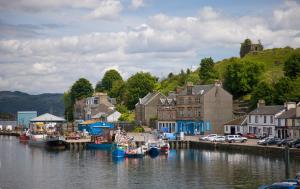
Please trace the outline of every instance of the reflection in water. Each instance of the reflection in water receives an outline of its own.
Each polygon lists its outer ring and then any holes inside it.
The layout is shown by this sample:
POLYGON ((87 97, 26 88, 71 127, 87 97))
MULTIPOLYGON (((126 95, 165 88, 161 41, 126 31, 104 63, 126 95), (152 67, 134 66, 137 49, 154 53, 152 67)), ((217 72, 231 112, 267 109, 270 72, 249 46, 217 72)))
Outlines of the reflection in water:
MULTIPOLYGON (((200 150, 171 150, 168 155, 160 155, 155 158, 147 157, 134 159, 126 158, 116 159, 111 156, 111 151, 91 150, 77 150, 55 151, 48 151, 41 148, 35 148, 21 143, 14 137, 0 136, 0 189, 13 188, 41 188, 45 189, 49 188, 106 188, 140 188, 144 189, 153 188, 255 188, 263 183, 270 183, 284 179, 285 171, 283 159, 279 157, 268 157, 253 155, 220 151, 200 150)), ((300 170, 300 164, 299 160, 292 159, 291 164, 291 176, 300 170)))

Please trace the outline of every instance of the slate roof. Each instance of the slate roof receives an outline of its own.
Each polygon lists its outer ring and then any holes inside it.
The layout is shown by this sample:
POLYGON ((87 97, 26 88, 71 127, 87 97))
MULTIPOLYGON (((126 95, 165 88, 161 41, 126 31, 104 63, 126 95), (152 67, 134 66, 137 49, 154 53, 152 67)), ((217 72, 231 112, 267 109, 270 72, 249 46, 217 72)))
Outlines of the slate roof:
POLYGON ((296 117, 296 108, 292 108, 284 112, 276 118, 283 119, 290 119, 295 118, 293 119, 298 118, 300 118, 300 117, 296 117))
POLYGON ((257 108, 249 113, 249 115, 273 115, 278 113, 284 109, 284 106, 282 105, 276 105, 272 106, 265 106, 257 108))
POLYGON ((246 117, 248 116, 242 116, 237 118, 232 120, 231 120, 223 125, 246 125, 246 117))
POLYGON ((44 113, 46 114, 43 114, 30 120, 32 122, 64 122, 65 120, 64 118, 58 117, 54 115, 48 113, 44 113))
POLYGON ((158 92, 152 92, 154 93, 149 93, 144 97, 139 99, 139 102, 136 104, 141 104, 145 105, 151 101, 154 97, 162 93, 158 92))
MULTIPOLYGON (((215 86, 216 85, 210 84, 212 85, 194 85, 192 89, 192 93, 193 95, 204 94, 209 91, 209 90, 215 86)), ((184 90, 183 90, 178 94, 181 95, 187 95, 187 87, 185 87, 184 90)))

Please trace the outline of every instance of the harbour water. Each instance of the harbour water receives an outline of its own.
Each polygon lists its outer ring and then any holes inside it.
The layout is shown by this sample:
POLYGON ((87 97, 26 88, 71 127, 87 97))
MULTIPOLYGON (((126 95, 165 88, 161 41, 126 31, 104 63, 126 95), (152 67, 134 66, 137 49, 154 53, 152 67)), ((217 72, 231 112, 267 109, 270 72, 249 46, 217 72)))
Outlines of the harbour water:
MULTIPOLYGON (((90 150, 84 150, 48 151, 41 148, 31 147, 25 144, 20 143, 16 137, 10 136, 0 136, 0 189, 7 189, 84 189, 107 189, 111 188, 130 189, 146 189, 159 188, 164 189, 187 188, 255 188, 264 183, 268 184, 285 178, 285 171, 284 160, 280 156, 268 157, 257 155, 244 154, 220 151, 200 150, 194 150, 190 149, 182 150, 171 150, 168 156, 163 155, 153 158, 148 156, 138 159, 113 159, 110 151, 90 150)), ((291 175, 295 175, 295 173, 300 171, 300 160, 291 158, 291 175)))

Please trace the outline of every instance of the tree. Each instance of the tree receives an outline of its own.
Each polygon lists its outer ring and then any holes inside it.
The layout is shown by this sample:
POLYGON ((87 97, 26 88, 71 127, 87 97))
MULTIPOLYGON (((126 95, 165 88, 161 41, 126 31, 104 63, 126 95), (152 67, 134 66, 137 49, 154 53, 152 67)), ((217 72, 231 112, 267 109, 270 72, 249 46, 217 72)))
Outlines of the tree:
POLYGON ((109 70, 105 73, 103 78, 101 82, 102 86, 103 86, 104 90, 109 91, 110 91, 113 85, 113 82, 116 81, 120 80, 124 81, 123 80, 121 76, 118 71, 112 69, 110 70, 109 70))
POLYGON ((118 80, 114 81, 111 89, 108 94, 109 94, 110 97, 116 98, 118 104, 122 103, 125 99, 127 91, 126 84, 123 80, 118 80))
POLYGON ((299 53, 295 53, 291 55, 284 64, 284 68, 285 76, 290 77, 288 78, 294 79, 298 76, 300 76, 300 55, 299 53))
POLYGON ((157 78, 151 75, 150 73, 139 72, 134 75, 130 77, 127 81, 127 91, 128 89, 127 97, 126 101, 127 100, 126 104, 129 110, 130 108, 130 110, 134 109, 135 105, 138 101, 138 99, 144 97, 147 93, 152 92, 155 86, 156 81, 157 83, 157 78))
POLYGON ((264 99, 267 105, 273 104, 273 98, 274 90, 271 85, 263 81, 264 82, 260 82, 257 86, 255 86, 251 94, 251 101, 252 107, 255 107, 259 99, 264 99))
POLYGON ((73 110, 74 110, 73 106, 74 104, 72 102, 71 96, 69 91, 67 92, 65 92, 63 98, 65 110, 64 115, 65 115, 65 119, 68 121, 73 121, 73 110))
POLYGON ((284 77, 280 79, 279 80, 274 86, 275 90, 274 95, 274 102, 277 104, 282 104, 285 102, 289 101, 293 101, 297 102, 300 101, 300 77, 297 77, 297 78, 293 80, 287 77, 284 77))
POLYGON ((199 72, 199 76, 201 80, 203 80, 204 83, 209 83, 213 80, 217 78, 217 75, 215 70, 214 69, 214 64, 215 64, 212 58, 211 57, 209 58, 205 58, 201 60, 199 72))
POLYGON ((259 79, 264 69, 264 68, 261 64, 252 62, 236 60, 232 60, 234 61, 226 67, 226 70, 224 76, 224 87, 236 97, 239 97, 246 94, 253 91, 253 87, 257 85, 259 81, 259 79))
POLYGON ((95 90, 97 92, 104 92, 105 90, 103 86, 101 81, 98 81, 96 85, 95 90))
POLYGON ((80 99, 92 96, 94 91, 92 86, 90 82, 86 79, 85 78, 81 78, 75 82, 72 86, 70 92, 72 103, 74 106, 75 101, 80 99))

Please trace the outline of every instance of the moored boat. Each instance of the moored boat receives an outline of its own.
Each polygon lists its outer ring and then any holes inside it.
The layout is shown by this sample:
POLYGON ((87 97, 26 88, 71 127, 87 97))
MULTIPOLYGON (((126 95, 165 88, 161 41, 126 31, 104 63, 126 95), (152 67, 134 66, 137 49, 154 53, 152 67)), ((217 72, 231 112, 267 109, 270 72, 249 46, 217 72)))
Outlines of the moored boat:
POLYGON ((64 137, 60 136, 47 136, 46 141, 46 147, 49 149, 53 149, 62 150, 66 148, 65 139, 64 137))
POLYGON ((142 147, 137 147, 139 148, 128 148, 125 153, 125 157, 132 158, 140 158, 144 156, 145 154, 142 149, 142 147))
POLYGON ((28 144, 32 146, 43 147, 46 145, 46 139, 47 135, 45 134, 32 134, 31 133, 30 138, 28 142, 28 144))
POLYGON ((151 157, 155 157, 159 155, 160 151, 160 149, 157 143, 149 143, 149 148, 148 153, 151 157))
POLYGON ((114 157, 121 158, 121 157, 125 157, 125 147, 124 146, 116 145, 112 152, 112 156, 114 157))
POLYGON ((111 140, 110 135, 107 135, 107 137, 99 136, 92 136, 92 142, 88 143, 87 144, 87 148, 90 149, 96 149, 107 150, 111 150, 112 148, 112 144, 111 140))
POLYGON ((19 139, 20 142, 28 142, 30 138, 29 135, 29 133, 28 132, 24 132, 20 134, 19 139))

